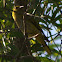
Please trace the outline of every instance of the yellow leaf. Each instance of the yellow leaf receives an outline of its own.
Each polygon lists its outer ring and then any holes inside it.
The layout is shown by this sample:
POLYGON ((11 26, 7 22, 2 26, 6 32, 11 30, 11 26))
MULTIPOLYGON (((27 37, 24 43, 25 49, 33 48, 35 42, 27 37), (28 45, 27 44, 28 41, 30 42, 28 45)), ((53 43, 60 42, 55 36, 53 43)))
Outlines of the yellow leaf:
POLYGON ((5 20, 1 20, 4 22, 5 22, 5 20))
POLYGON ((61 4, 61 2, 58 3, 61 4))
POLYGON ((35 44, 37 43, 33 40, 31 40, 29 41, 33 44, 35 44))
POLYGON ((54 53, 55 56, 59 55, 57 54, 59 53, 54 53))
POLYGON ((59 29, 56 30, 57 32, 61 30, 59 29))
POLYGON ((49 42, 52 44, 53 42, 54 41, 49 42))

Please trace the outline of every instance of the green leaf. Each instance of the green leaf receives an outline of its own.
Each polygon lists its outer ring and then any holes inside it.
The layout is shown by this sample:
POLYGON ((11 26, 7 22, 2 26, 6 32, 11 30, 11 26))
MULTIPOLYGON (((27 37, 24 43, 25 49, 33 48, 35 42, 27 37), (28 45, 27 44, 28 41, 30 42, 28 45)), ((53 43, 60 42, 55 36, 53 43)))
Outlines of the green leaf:
POLYGON ((13 28, 15 28, 15 24, 13 22, 12 27, 13 28))
POLYGON ((53 20, 59 20, 61 17, 61 15, 59 15, 53 20))
POLYGON ((51 18, 51 22, 55 23, 54 22, 57 20, 54 20, 56 16, 59 11, 58 7, 54 12, 51 18))
POLYGON ((2 34, 0 34, 0 39, 2 39, 2 34))
POLYGON ((8 19, 5 24, 7 27, 12 25, 12 21, 11 23, 8 19))
POLYGON ((51 7, 49 7, 46 12, 46 15, 51 9, 51 7))
POLYGON ((7 36, 7 38, 10 38, 10 33, 8 33, 7 36))

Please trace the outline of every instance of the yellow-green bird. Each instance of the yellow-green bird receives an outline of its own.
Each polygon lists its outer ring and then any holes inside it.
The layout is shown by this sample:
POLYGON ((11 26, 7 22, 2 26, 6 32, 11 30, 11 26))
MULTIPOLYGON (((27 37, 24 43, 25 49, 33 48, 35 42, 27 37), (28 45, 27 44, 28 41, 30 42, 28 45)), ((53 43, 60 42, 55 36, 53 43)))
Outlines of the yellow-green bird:
POLYGON ((30 38, 34 36, 35 36, 36 39, 39 43, 40 41, 41 46, 42 44, 45 51, 46 50, 48 54, 51 54, 51 50, 50 49, 47 45, 45 41, 49 42, 48 38, 45 36, 42 30, 38 24, 36 22, 33 16, 31 16, 27 14, 25 14, 25 10, 24 6, 14 6, 12 14, 12 16, 18 27, 19 29, 20 27, 20 29, 24 34, 24 29, 23 20, 25 20, 26 26, 26 31, 28 35, 28 38, 30 38), (24 18, 23 16, 24 14, 24 18))

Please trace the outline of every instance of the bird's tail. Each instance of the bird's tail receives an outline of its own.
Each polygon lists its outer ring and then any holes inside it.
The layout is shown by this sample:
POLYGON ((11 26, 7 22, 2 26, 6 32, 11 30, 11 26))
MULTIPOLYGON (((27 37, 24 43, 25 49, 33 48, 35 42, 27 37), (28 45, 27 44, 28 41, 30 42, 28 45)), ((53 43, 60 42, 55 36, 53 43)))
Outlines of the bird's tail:
POLYGON ((40 44, 43 46, 44 50, 46 50, 48 54, 51 54, 51 51, 47 44, 46 45, 45 39, 42 34, 39 34, 36 38, 37 41, 41 43, 40 44))

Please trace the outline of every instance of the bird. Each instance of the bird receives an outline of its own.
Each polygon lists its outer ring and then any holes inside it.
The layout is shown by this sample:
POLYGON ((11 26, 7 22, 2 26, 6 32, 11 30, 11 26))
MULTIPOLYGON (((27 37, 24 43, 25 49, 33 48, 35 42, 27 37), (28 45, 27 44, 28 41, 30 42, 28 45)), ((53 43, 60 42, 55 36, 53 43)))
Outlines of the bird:
POLYGON ((36 22, 36 20, 35 20, 34 16, 29 15, 25 11, 27 11, 25 9, 24 6, 14 6, 13 11, 12 11, 12 16, 17 26, 18 26, 18 28, 20 28, 21 31, 22 31, 22 33, 24 33, 24 23, 23 23, 23 20, 25 20, 25 24, 26 24, 26 31, 28 35, 28 38, 32 38, 35 37, 36 39, 43 46, 44 50, 46 50, 48 54, 51 54, 51 49, 48 47, 48 45, 46 44, 46 40, 47 42, 50 42, 47 37, 45 36, 45 34, 43 33, 43 30, 40 28, 39 24, 36 22), (23 16, 25 16, 23 17, 23 16), (24 18, 24 19, 23 19, 24 18))

